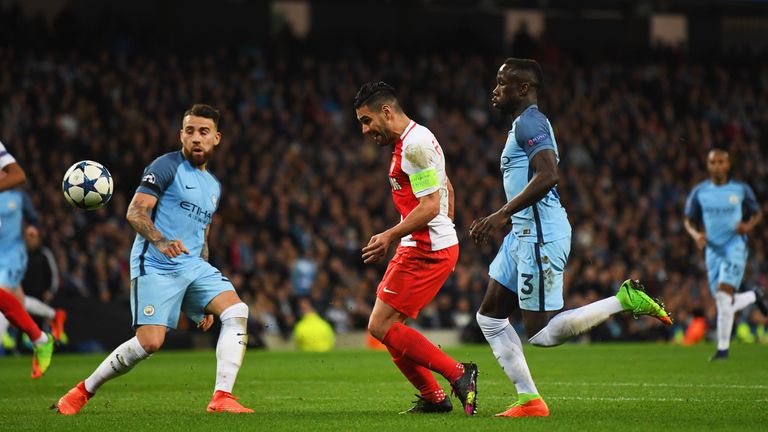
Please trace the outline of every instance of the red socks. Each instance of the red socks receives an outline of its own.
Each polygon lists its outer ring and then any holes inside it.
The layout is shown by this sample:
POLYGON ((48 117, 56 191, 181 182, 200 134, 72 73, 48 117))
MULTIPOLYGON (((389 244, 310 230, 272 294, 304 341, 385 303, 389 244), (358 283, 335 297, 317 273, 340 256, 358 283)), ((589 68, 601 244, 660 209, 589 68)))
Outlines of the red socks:
MULTIPOLYGON (((389 349, 400 353, 404 357, 421 366, 439 373, 452 383, 463 375, 463 369, 462 365, 443 352, 417 331, 396 321, 389 329, 382 341, 389 349)), ((402 371, 408 379, 418 387, 406 372, 402 371)), ((415 368, 407 368, 411 371, 415 368)), ((392 359, 396 359, 395 354, 392 359)), ((396 364, 400 365, 396 360, 396 364)))
POLYGON ((29 336, 30 340, 34 342, 40 338, 42 332, 25 310, 22 304, 13 295, 0 288, 0 310, 6 317, 10 323, 20 329, 29 336))
POLYGON ((420 366, 391 347, 386 347, 392 357, 393 361, 403 374, 419 391, 422 398, 436 403, 442 401, 446 395, 435 379, 430 370, 420 366))

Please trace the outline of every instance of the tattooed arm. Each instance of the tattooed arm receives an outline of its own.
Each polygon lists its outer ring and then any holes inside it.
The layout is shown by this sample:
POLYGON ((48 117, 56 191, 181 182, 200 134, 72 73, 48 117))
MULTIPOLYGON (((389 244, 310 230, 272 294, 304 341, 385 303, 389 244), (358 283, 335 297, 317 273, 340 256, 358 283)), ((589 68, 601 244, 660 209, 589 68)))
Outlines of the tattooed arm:
POLYGON ((205 261, 209 261, 209 255, 208 238, 210 227, 210 225, 208 225, 205 230, 204 243, 202 247, 201 256, 205 261))
POLYGON ((180 240, 172 240, 166 239, 160 231, 155 226, 151 219, 150 215, 157 203, 157 198, 151 195, 140 192, 136 192, 127 210, 126 219, 136 232, 152 244, 162 253, 169 258, 174 258, 184 253, 188 254, 189 252, 180 240))

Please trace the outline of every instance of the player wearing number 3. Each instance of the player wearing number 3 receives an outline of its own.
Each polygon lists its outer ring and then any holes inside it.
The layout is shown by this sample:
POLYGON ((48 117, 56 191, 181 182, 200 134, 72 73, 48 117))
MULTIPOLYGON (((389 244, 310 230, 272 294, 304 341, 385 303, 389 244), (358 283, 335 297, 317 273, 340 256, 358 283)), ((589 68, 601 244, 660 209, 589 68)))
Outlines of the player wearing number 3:
POLYGON ((498 361, 518 391, 518 400, 498 416, 511 417, 548 416, 549 410, 534 384, 525 359, 520 338, 508 319, 516 308, 521 308, 524 325, 531 344, 544 347, 557 346, 603 322, 612 315, 624 311, 630 311, 636 315, 650 315, 667 324, 672 322, 662 307, 644 293, 639 282, 628 280, 621 285, 617 295, 573 310, 563 311, 563 274, 570 251, 571 228, 557 193, 559 154, 552 127, 537 105, 537 95, 542 83, 542 73, 537 61, 525 59, 507 59, 497 73, 497 83, 491 98, 493 107, 514 118, 501 158, 501 168, 507 203, 495 213, 472 222, 469 235, 477 243, 486 243, 491 235, 512 224, 512 229, 504 239, 501 247, 489 270, 490 282, 476 318, 498 361))

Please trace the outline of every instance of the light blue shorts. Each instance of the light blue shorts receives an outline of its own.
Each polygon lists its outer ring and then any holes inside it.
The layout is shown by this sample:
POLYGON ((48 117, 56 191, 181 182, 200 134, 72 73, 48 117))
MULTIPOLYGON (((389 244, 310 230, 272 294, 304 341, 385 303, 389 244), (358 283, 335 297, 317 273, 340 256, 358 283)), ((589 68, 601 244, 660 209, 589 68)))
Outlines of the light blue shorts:
POLYGON ((504 239, 501 247, 489 269, 489 276, 510 290, 518 295, 520 309, 531 311, 551 311, 563 309, 563 273, 569 256, 571 244, 571 237, 542 244, 519 241, 512 231, 504 239))
POLYGON ((21 248, 14 246, 2 250, 2 258, 0 258, 0 287, 15 289, 20 288, 27 269, 28 258, 25 246, 21 248))
POLYGON ((707 247, 705 252, 708 280, 712 294, 716 293, 718 285, 725 284, 732 286, 737 292, 742 281, 748 256, 746 245, 743 241, 733 241, 722 247, 717 248, 707 247))
POLYGON ((22 268, 0 268, 0 287, 14 289, 20 288, 23 279, 26 272, 26 267, 22 268))
POLYGON ((186 316, 195 322, 199 322, 205 315, 204 309, 213 298, 225 291, 234 291, 232 284, 220 271, 208 263, 204 261, 194 266, 177 272, 162 274, 148 274, 134 278, 131 282, 130 302, 134 328, 143 325, 161 325, 172 329, 177 327, 180 313, 183 309, 186 316))

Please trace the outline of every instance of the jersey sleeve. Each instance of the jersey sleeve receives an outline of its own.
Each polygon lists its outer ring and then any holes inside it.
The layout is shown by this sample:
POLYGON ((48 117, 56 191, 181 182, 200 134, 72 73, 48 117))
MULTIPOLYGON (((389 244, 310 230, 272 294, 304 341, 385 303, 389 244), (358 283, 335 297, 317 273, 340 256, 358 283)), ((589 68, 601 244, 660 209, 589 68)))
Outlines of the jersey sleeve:
POLYGON ((686 201, 684 212, 684 215, 689 219, 697 221, 701 219, 701 208, 700 203, 698 197, 698 193, 699 189, 697 186, 689 195, 686 201))
POLYGON ((749 213, 749 215, 753 215, 757 213, 760 209, 759 203, 758 203, 754 192, 749 185, 744 184, 745 193, 744 200, 744 204, 749 213))
POLYGON ((438 167, 441 156, 438 145, 434 139, 429 140, 426 136, 409 143, 409 145, 403 148, 402 163, 402 170, 408 175, 413 194, 418 198, 428 195, 439 189, 438 167))
POLYGON ((4 169, 7 166, 11 164, 16 163, 16 159, 9 153, 2 142, 0 142, 0 169, 4 169))
POLYGON ((551 135, 550 128, 546 119, 542 114, 537 115, 528 115, 520 118, 515 128, 515 138, 518 144, 526 153, 530 161, 539 151, 550 150, 556 151, 553 139, 551 135))
POLYGON ((159 198, 172 182, 173 182, 179 163, 167 155, 156 159, 144 170, 139 187, 137 188, 136 192, 146 193, 155 197, 159 198))

